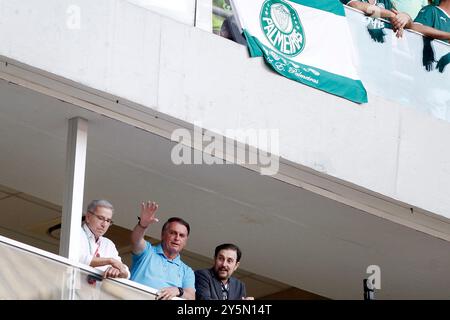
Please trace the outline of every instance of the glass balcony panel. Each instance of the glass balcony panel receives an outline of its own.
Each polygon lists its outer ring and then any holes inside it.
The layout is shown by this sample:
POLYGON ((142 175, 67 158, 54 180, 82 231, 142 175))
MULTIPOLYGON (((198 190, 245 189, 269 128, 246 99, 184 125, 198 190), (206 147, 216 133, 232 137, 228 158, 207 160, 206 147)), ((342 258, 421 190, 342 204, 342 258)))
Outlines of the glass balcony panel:
POLYGON ((156 296, 152 293, 133 286, 131 281, 123 280, 102 279, 100 275, 83 269, 77 266, 62 262, 40 254, 4 242, 0 240, 0 299, 8 299, 27 300, 34 299, 57 300, 114 300, 123 299, 146 300, 154 300, 156 296))

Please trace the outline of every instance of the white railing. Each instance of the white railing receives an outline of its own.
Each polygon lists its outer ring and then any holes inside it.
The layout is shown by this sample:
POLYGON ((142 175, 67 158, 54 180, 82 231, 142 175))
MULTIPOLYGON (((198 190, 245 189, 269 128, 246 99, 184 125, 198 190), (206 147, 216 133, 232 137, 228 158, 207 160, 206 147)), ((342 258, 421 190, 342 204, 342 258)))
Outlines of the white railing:
POLYGON ((133 299, 137 300, 142 299, 155 300, 157 290, 126 279, 102 279, 102 272, 85 265, 71 261, 65 258, 2 236, 0 236, 0 300, 7 299, 46 299, 65 300, 94 299, 98 300, 133 299))

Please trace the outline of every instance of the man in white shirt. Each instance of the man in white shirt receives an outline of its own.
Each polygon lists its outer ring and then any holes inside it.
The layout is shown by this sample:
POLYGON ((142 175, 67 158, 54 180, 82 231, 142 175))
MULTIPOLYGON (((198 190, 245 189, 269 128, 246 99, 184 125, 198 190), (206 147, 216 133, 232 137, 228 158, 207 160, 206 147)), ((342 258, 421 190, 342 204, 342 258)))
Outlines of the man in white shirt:
POLYGON ((104 278, 109 277, 113 278, 117 277, 124 278, 129 278, 130 274, 128 267, 123 263, 113 242, 107 238, 103 236, 106 232, 112 223, 112 217, 114 209, 111 203, 105 200, 94 200, 88 205, 84 223, 81 225, 81 237, 80 262, 96 268, 104 272, 104 278))

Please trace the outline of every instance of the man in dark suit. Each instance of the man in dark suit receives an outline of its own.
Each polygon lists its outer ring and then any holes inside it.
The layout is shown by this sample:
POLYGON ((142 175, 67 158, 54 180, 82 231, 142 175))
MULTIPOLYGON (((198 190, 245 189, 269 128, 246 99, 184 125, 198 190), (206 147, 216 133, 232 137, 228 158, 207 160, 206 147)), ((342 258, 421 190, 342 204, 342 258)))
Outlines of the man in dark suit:
POLYGON ((239 300, 243 299, 248 300, 253 300, 253 297, 246 297, 246 291, 245 284, 232 276, 233 272, 236 271, 239 266, 242 253, 240 249, 235 244, 223 244, 216 247, 214 257, 214 266, 210 269, 196 270, 195 275, 196 299, 201 300, 239 300))

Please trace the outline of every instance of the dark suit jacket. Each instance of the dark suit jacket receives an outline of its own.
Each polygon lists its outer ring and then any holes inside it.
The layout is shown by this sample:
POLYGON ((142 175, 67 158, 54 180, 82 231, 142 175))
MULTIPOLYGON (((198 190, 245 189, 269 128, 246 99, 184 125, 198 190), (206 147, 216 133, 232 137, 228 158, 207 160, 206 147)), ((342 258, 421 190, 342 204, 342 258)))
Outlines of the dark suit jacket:
MULTIPOLYGON (((217 279, 214 274, 214 270, 212 269, 207 269, 199 270, 195 271, 195 277, 196 299, 199 300, 222 300, 222 292, 220 280, 217 279)), ((228 300, 241 300, 243 296, 246 297, 246 291, 245 284, 239 280, 233 277, 229 278, 228 300)))

